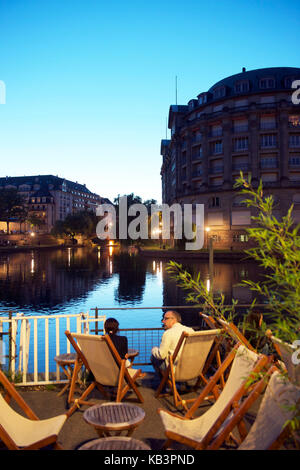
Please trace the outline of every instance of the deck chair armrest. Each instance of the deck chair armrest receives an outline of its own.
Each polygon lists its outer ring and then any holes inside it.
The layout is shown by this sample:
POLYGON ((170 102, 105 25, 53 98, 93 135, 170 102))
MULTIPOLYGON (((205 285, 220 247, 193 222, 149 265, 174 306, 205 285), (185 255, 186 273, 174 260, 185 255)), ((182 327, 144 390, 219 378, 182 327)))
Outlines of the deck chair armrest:
POLYGON ((162 408, 158 408, 157 411, 158 415, 159 414, 161 410, 162 411, 173 417, 177 418, 181 420, 186 421, 189 419, 184 416, 181 416, 175 413, 174 413, 162 408))

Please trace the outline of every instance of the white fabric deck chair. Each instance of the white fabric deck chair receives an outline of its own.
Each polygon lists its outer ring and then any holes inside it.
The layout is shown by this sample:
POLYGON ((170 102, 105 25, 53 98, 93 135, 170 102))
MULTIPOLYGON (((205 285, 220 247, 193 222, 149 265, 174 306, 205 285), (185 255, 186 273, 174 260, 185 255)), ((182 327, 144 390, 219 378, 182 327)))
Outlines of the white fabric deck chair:
POLYGON ((281 358, 287 371, 289 377, 292 383, 296 385, 300 386, 300 372, 299 353, 297 353, 297 348, 295 345, 289 344, 271 335, 267 335, 271 340, 277 352, 281 358))
MULTIPOLYGON (((193 399, 183 400, 180 395, 176 386, 176 382, 186 382, 190 380, 197 379, 197 387, 199 376, 207 384, 205 374, 216 354, 218 348, 215 348, 211 351, 214 342, 221 332, 220 329, 194 332, 192 333, 183 332, 178 342, 173 354, 169 356, 169 361, 159 386, 155 394, 156 397, 159 397, 164 386, 168 382, 171 388, 173 395, 175 408, 181 405, 187 411, 187 404, 196 401, 193 399), (210 350, 212 354, 209 356, 210 350)), ((216 393, 215 397, 219 396, 216 393)))
POLYGON ((208 448, 211 450, 217 450, 231 431, 238 425, 245 414, 266 388, 255 420, 248 433, 245 428, 240 435, 242 441, 237 450, 272 450, 279 449, 286 439, 291 433, 291 426, 286 424, 288 420, 292 419, 295 413, 295 404, 299 407, 300 401, 300 388, 291 383, 287 378, 283 376, 274 365, 269 371, 267 377, 263 377, 255 386, 249 395, 239 408, 236 409, 235 414, 208 448))
POLYGON ((120 402, 131 388, 135 393, 139 402, 143 403, 143 398, 135 383, 138 378, 143 376, 140 369, 126 368, 126 360, 121 358, 108 335, 103 336, 71 333, 67 330, 65 333, 77 353, 77 359, 74 367, 68 400, 69 403, 75 402, 78 407, 81 404, 90 406, 96 403, 85 401, 85 399, 96 386, 106 397, 107 394, 103 386, 117 387, 117 391, 116 402, 120 402), (74 394, 77 375, 83 364, 93 375, 94 380, 78 399, 74 399, 74 394))
POLYGON ((8 449, 12 450, 31 449, 38 449, 52 444, 55 449, 63 449, 57 442, 57 437, 66 420, 74 410, 70 409, 67 413, 46 419, 40 420, 26 403, 21 396, 7 378, 4 373, 0 369, 0 381, 6 392, 5 396, 0 395, 0 438, 8 449), (12 397, 28 417, 25 417, 14 410, 9 403, 12 397))
POLYGON ((164 446, 167 447, 172 440, 180 442, 197 449, 205 449, 222 425, 224 425, 233 409, 247 391, 249 376, 258 372, 268 363, 268 358, 262 355, 258 355, 242 345, 236 345, 232 352, 227 356, 219 369, 210 380, 203 390, 194 404, 184 417, 180 417, 173 413, 160 409, 158 411, 162 420, 166 435, 168 439, 164 446), (207 394, 211 392, 221 374, 232 363, 229 376, 224 388, 217 400, 202 416, 189 420, 193 415, 207 394))

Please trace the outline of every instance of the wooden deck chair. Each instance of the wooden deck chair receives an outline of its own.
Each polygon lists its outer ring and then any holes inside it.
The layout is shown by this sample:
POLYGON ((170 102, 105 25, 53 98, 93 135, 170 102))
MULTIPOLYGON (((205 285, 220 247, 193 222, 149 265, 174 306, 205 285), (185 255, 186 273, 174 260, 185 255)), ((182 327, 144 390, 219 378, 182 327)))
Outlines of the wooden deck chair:
POLYGON ((267 335, 272 342, 275 349, 277 353, 282 360, 284 364, 284 368, 286 369, 291 382, 299 386, 300 386, 300 366, 299 359, 300 355, 297 351, 297 347, 293 344, 289 344, 275 337, 271 334, 267 333, 267 335))
POLYGON ((217 322, 224 330, 231 337, 235 343, 240 343, 250 350, 256 352, 255 348, 252 346, 240 330, 231 322, 229 323, 219 318, 218 317, 217 322))
MULTIPOLYGON (((186 382, 190 380, 197 379, 196 387, 199 385, 198 380, 200 376, 206 385, 207 381, 205 377, 206 372, 213 360, 216 350, 212 347, 214 342, 221 332, 220 328, 213 330, 207 330, 190 333, 186 332, 182 333, 173 354, 169 356, 168 366, 164 372, 161 382, 155 394, 156 399, 160 396, 162 390, 167 383, 170 385, 173 396, 175 407, 181 406, 188 411, 187 403, 195 402, 195 399, 183 400, 180 395, 176 386, 176 382, 186 382)), ((215 398, 219 396, 215 387, 213 391, 215 398)))
POLYGON ((72 413, 74 409, 70 409, 67 413, 50 418, 40 420, 33 411, 27 404, 12 384, 0 369, 0 381, 5 391, 5 395, 0 394, 0 438, 8 449, 13 450, 30 450, 39 449, 46 446, 51 445, 56 449, 63 449, 57 441, 58 435, 66 420, 72 413), (27 417, 25 417, 14 410, 10 405, 11 398, 16 401, 17 405, 23 410, 27 417))
POLYGON ((126 367, 126 360, 121 358, 108 335, 103 336, 71 333, 67 330, 65 334, 74 348, 77 354, 77 359, 74 367, 68 399, 69 403, 75 402, 77 406, 82 405, 86 405, 90 406, 96 403, 85 401, 85 399, 92 391, 96 386, 104 396, 108 396, 103 386, 108 386, 117 387, 117 391, 116 402, 120 402, 131 388, 135 393, 139 402, 143 403, 143 398, 135 383, 138 378, 144 376, 139 368, 138 370, 126 367), (93 375, 94 379, 88 387, 78 399, 74 399, 74 394, 77 375, 83 364, 93 375))
POLYGON ((208 450, 218 450, 228 435, 241 421, 251 406, 260 396, 266 387, 255 421, 248 432, 244 429, 240 435, 242 441, 237 450, 272 450, 279 449, 287 438, 291 433, 292 429, 290 425, 285 425, 287 421, 292 419, 295 412, 294 406, 300 404, 300 387, 295 386, 280 373, 276 366, 273 366, 263 378, 257 383, 243 403, 236 409, 233 416, 219 434, 209 446, 208 450))
POLYGON ((250 376, 255 376, 263 367, 267 365, 269 360, 267 356, 262 355, 258 355, 241 344, 237 344, 231 352, 225 359, 219 369, 210 380, 195 402, 185 416, 181 417, 175 414, 162 409, 158 410, 164 426, 167 439, 164 447, 169 446, 172 440, 179 442, 199 450, 206 449, 221 426, 224 426, 226 421, 247 390, 250 376), (230 374, 223 390, 216 401, 204 414, 197 418, 191 419, 198 407, 215 386, 221 375, 231 364, 230 374))

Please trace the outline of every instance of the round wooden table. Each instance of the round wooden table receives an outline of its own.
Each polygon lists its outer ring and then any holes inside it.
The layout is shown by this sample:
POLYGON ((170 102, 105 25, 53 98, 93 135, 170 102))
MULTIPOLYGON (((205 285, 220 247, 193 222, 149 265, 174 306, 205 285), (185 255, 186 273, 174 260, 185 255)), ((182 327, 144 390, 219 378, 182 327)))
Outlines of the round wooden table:
POLYGON ((145 411, 137 405, 125 403, 110 402, 93 406, 84 411, 83 417, 86 422, 94 427, 100 437, 105 436, 112 436, 113 432, 117 437, 123 431, 127 432, 127 436, 131 436, 136 427, 145 419, 145 411))
POLYGON ((143 442, 139 440, 132 438, 122 436, 124 437, 110 437, 92 440, 85 444, 81 446, 78 450, 151 450, 151 448, 143 442))
POLYGON ((68 380, 68 382, 58 394, 58 396, 60 396, 70 387, 72 376, 73 368, 75 364, 77 356, 77 354, 75 353, 65 353, 54 357, 54 359, 64 372, 68 380))
POLYGON ((127 353, 127 357, 130 361, 132 365, 133 362, 135 357, 138 356, 139 352, 139 351, 135 349, 129 348, 127 353))

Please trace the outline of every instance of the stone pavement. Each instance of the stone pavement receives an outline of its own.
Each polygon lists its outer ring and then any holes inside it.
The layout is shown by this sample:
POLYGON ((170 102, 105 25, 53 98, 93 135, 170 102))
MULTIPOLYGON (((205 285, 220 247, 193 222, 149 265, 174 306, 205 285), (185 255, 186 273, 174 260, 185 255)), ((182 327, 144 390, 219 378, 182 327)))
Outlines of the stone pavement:
MULTIPOLYGON (((129 393, 126 397, 126 402, 135 403, 145 410, 146 416, 144 420, 137 428, 134 432, 132 437, 139 439, 149 445, 152 450, 160 450, 166 439, 164 433, 164 429, 160 418, 157 412, 157 408, 163 408, 172 411, 176 411, 172 398, 168 396, 157 399, 153 396, 158 385, 158 381, 155 375, 151 373, 147 373, 145 377, 141 381, 140 390, 144 398, 144 404, 136 403, 136 397, 134 393, 129 393)), ((66 421, 59 435, 58 442, 67 450, 75 450, 83 444, 92 439, 98 438, 98 435, 94 428, 85 422, 83 418, 83 412, 88 407, 82 406, 66 421)), ((31 407, 40 419, 47 418, 66 412, 66 405, 67 393, 60 397, 56 396, 59 390, 57 386, 55 390, 42 390, 20 391, 27 404, 31 407)), ((90 399, 99 403, 108 402, 102 396, 98 390, 94 390, 90 396, 90 399)), ((211 403, 208 401, 206 405, 200 407, 196 416, 199 416, 207 410, 211 403)), ((186 398, 197 396, 193 391, 185 394, 186 398)), ((174 443, 174 449, 186 449, 182 445, 174 443)), ((180 415, 184 414, 177 410, 180 415)))

